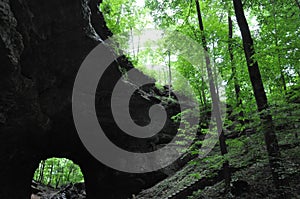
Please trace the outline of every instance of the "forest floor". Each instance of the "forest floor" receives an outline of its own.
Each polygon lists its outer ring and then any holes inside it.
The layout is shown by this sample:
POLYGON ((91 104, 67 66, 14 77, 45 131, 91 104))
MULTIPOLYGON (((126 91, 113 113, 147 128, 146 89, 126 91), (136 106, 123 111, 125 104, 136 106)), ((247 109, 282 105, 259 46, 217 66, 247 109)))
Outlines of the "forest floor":
POLYGON ((262 143, 262 134, 255 134, 249 137, 243 136, 230 140, 235 142, 235 144, 231 143, 229 150, 233 151, 229 157, 228 156, 232 173, 231 190, 225 193, 225 184, 222 176, 219 151, 217 146, 205 159, 198 160, 194 160, 172 176, 164 180, 153 187, 144 191, 132 198, 137 199, 201 199, 230 198, 251 199, 262 198, 274 199, 272 198, 295 199, 300 198, 300 148, 298 139, 293 139, 293 142, 287 139, 280 143, 281 155, 281 171, 279 171, 280 177, 282 181, 282 186, 280 190, 276 189, 273 182, 265 147, 257 143, 262 143), (241 142, 244 145, 241 147, 241 142))
POLYGON ((295 199, 300 198, 300 160, 299 156, 300 152, 300 147, 296 146, 295 148, 287 149, 281 151, 283 166, 284 164, 284 169, 282 172, 281 176, 284 183, 283 184, 281 190, 275 189, 272 179, 271 174, 270 168, 267 162, 258 162, 249 167, 236 172, 232 176, 233 180, 233 184, 231 192, 225 193, 224 188, 224 181, 219 182, 212 186, 207 187, 201 190, 194 192, 192 196, 188 197, 188 199, 195 199, 218 198, 238 198, 242 199, 267 198, 274 198, 295 199))
POLYGON ((59 188, 55 188, 35 182, 33 182, 32 185, 32 192, 35 193, 31 195, 31 199, 84 199, 86 198, 86 194, 85 190, 84 183, 80 183, 70 184, 63 186, 59 188))

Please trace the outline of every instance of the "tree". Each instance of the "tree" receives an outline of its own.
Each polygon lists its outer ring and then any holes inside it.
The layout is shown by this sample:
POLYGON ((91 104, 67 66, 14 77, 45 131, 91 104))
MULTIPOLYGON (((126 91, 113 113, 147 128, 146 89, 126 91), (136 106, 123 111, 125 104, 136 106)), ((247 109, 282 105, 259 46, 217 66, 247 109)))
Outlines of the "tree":
MULTIPOLYGON (((201 31, 201 35, 203 48, 205 51, 205 58, 207 73, 208 74, 210 91, 213 105, 213 115, 215 116, 217 125, 217 129, 219 134, 219 138, 221 153, 223 155, 228 154, 227 149, 224 132, 223 129, 223 125, 221 117, 221 113, 219 105, 220 100, 218 94, 216 93, 216 89, 212 70, 211 65, 210 59, 208 55, 208 50, 207 43, 204 31, 204 27, 202 19, 201 10, 199 0, 195 0, 196 4, 197 13, 200 31, 201 31)), ((223 169, 226 187, 227 191, 228 190, 230 186, 231 177, 228 160, 227 162, 226 160, 223 165, 223 169)))
MULTIPOLYGON (((232 77, 234 82, 234 87, 236 98, 236 107, 241 108, 242 108, 242 100, 240 94, 240 90, 241 90, 238 78, 236 72, 237 74, 236 67, 234 61, 233 42, 233 24, 230 12, 230 9, 228 12, 228 30, 229 28, 228 35, 228 49, 230 60, 231 69, 232 73, 232 77)), ((240 112, 239 110, 239 115, 242 119, 244 116, 244 114, 242 110, 240 112)), ((241 123, 244 124, 243 120, 241 120, 241 123)))
POLYGON ((258 111, 260 113, 260 117, 264 133, 265 139, 266 144, 269 157, 269 163, 272 170, 272 174, 275 186, 279 189, 280 183, 278 172, 279 166, 278 160, 279 162, 279 148, 278 143, 273 124, 272 117, 268 110, 269 108, 267 98, 261 76, 258 63, 254 58, 255 56, 254 44, 247 21, 244 12, 243 5, 241 0, 233 0, 235 12, 238 24, 242 35, 243 41, 244 50, 248 68, 249 74, 253 89, 257 105, 258 111))
POLYGON ((50 163, 51 164, 50 169, 49 177, 48 186, 51 185, 52 181, 53 173, 54 164, 52 160, 50 163))
POLYGON ((45 164, 45 160, 42 160, 40 165, 39 176, 38 180, 39 182, 43 182, 44 180, 44 172, 45 164))

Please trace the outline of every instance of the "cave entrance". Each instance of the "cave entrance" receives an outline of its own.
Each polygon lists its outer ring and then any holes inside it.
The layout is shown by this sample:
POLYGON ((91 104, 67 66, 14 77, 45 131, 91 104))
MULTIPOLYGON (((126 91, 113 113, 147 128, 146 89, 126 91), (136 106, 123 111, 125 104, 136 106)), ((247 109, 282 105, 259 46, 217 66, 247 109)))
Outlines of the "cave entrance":
POLYGON ((84 181, 84 177, 79 166, 72 161, 68 159, 64 158, 57 158, 55 157, 40 161, 38 168, 35 171, 33 178, 31 188, 32 192, 31 199, 54 198, 75 198, 82 199, 86 198, 85 186, 84 181))

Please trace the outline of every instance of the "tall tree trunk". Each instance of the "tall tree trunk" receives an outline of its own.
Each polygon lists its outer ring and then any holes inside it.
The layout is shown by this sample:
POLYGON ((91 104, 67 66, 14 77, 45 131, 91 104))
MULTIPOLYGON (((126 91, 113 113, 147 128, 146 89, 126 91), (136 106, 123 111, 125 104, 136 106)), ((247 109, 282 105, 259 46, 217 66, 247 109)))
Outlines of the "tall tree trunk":
MULTIPOLYGON (((218 75, 217 73, 218 69, 217 71, 216 57, 215 52, 213 49, 213 71, 215 83, 215 87, 217 95, 219 96, 219 90, 218 79, 218 75)), ((213 41, 213 48, 214 50, 215 48, 215 41, 213 41)))
POLYGON ((171 95, 172 83, 172 79, 171 64, 171 53, 169 49, 168 51, 168 82, 169 96, 170 99, 171 95))
MULTIPOLYGON (((219 97, 216 92, 213 74, 212 72, 211 63, 208 54, 208 48, 206 38, 204 32, 204 27, 202 19, 201 10, 199 0, 195 0, 198 18, 199 25, 201 33, 202 40, 202 44, 205 51, 205 57, 207 73, 208 73, 210 91, 212 99, 213 105, 213 114, 215 117, 217 125, 217 129, 219 134, 219 138, 221 153, 223 155, 227 154, 226 138, 225 137, 224 132, 222 127, 223 125, 221 117, 221 113, 219 105, 220 100, 219 97)), ((225 185, 227 191, 230 187, 231 176, 229 167, 229 163, 230 162, 226 161, 223 164, 223 172, 225 181, 225 185)))
POLYGON ((45 160, 42 160, 41 162, 40 171, 39 182, 43 183, 44 179, 44 174, 45 160))
POLYGON ((134 28, 130 27, 130 34, 132 46, 132 50, 134 61, 136 58, 135 47, 134 42, 134 38, 133 29, 134 28))
POLYGON ((52 161, 50 171, 49 175, 51 175, 49 177, 48 186, 51 185, 52 180, 53 172, 54 163, 52 161))
POLYGON ((201 83, 202 81, 201 89, 203 100, 204 106, 206 109, 207 105, 207 101, 205 93, 205 88, 204 83, 205 85, 204 80, 204 79, 205 78, 201 77, 201 83))
MULTIPOLYGON (((236 70, 236 66, 234 62, 233 44, 233 23, 231 18, 230 11, 228 13, 228 24, 229 32, 228 39, 229 37, 228 45, 228 49, 230 58, 230 62, 231 66, 232 74, 234 82, 234 86, 236 98, 236 107, 241 108, 242 106, 242 100, 240 96, 240 86, 239 81, 237 77, 236 70)), ((239 113, 239 115, 242 119, 244 116, 244 114, 242 110, 239 113)), ((241 124, 244 124, 243 120, 240 120, 241 124)))
POLYGON ((278 143, 273 124, 271 115, 268 109, 268 103, 262 80, 259 68, 258 63, 254 58, 255 54, 253 39, 252 39, 249 27, 244 13, 243 6, 241 0, 233 0, 235 12, 238 24, 239 25, 243 40, 243 44, 250 78, 254 92, 255 97, 264 133, 265 141, 267 147, 267 151, 269 156, 269 162, 272 172, 272 176, 276 187, 279 188, 280 184, 279 176, 277 172, 279 168, 279 156, 280 156, 278 143))
POLYGON ((69 169, 68 176, 67 174, 66 182, 69 182, 70 180, 71 173, 73 172, 73 165, 71 165, 71 167, 69 169))
POLYGON ((61 177, 60 175, 56 180, 55 187, 57 189, 60 183, 61 177))
MULTIPOLYGON (((58 173, 55 179, 55 188, 58 188, 60 181, 61 175, 58 174, 60 173, 58 173)), ((57 161, 57 168, 59 172, 60 169, 60 161, 57 161)))
POLYGON ((138 44, 137 48, 136 59, 137 64, 139 62, 139 58, 140 46, 140 34, 138 37, 138 43, 137 46, 138 44))
POLYGON ((205 106, 204 105, 202 94, 202 92, 200 88, 198 86, 197 91, 198 96, 199 94, 199 98, 201 103, 201 107, 205 106))
POLYGON ((123 9, 123 4, 121 4, 120 9, 120 14, 118 16, 116 21, 116 25, 119 25, 120 24, 120 20, 122 15, 123 9))
MULTIPOLYGON (((203 75, 201 77, 201 90, 203 101, 204 106, 206 109, 207 105, 207 101, 205 93, 205 83, 203 75)), ((201 67, 199 67, 201 74, 204 74, 203 68, 201 67)))

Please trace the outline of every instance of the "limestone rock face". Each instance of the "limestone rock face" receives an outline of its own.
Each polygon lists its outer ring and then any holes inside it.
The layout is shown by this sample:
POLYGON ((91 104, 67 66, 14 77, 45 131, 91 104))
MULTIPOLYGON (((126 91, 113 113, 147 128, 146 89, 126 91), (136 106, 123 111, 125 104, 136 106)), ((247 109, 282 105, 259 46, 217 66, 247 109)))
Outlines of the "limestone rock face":
MULTIPOLYGON (((77 134, 73 120, 71 99, 73 86, 76 75, 82 62, 90 51, 101 42, 112 35, 106 26, 102 14, 98 11, 97 6, 100 2, 96 0, 52 0, 48 1, 40 0, 1 0, 0 5, 0 126, 0 198, 29 198, 31 181, 35 170, 42 159, 53 157, 63 157, 71 159, 80 166, 84 174, 88 198, 126 198, 132 194, 152 185, 166 176, 160 171, 154 173, 137 175, 119 172, 109 168, 98 162, 90 155, 82 144, 77 134)), ((134 140, 121 134, 120 130, 116 126, 110 114, 110 97, 111 89, 121 76, 120 67, 127 70, 133 67, 123 56, 111 65, 97 92, 96 103, 97 111, 103 113, 102 122, 109 136, 115 143, 131 150, 136 150, 136 142, 142 151, 149 151, 153 144, 153 140, 134 140)), ((149 97, 144 96, 140 92, 136 92, 131 100, 133 109, 138 111, 133 114, 138 123, 144 124, 149 122, 149 117, 144 113, 146 108, 158 102, 152 95, 164 95, 150 85, 145 91, 149 97)), ((165 134, 172 134, 176 131, 176 127, 169 118, 167 122, 171 125, 164 130, 165 134)), ((168 107, 169 117, 176 112, 178 106, 174 104, 168 107)))

